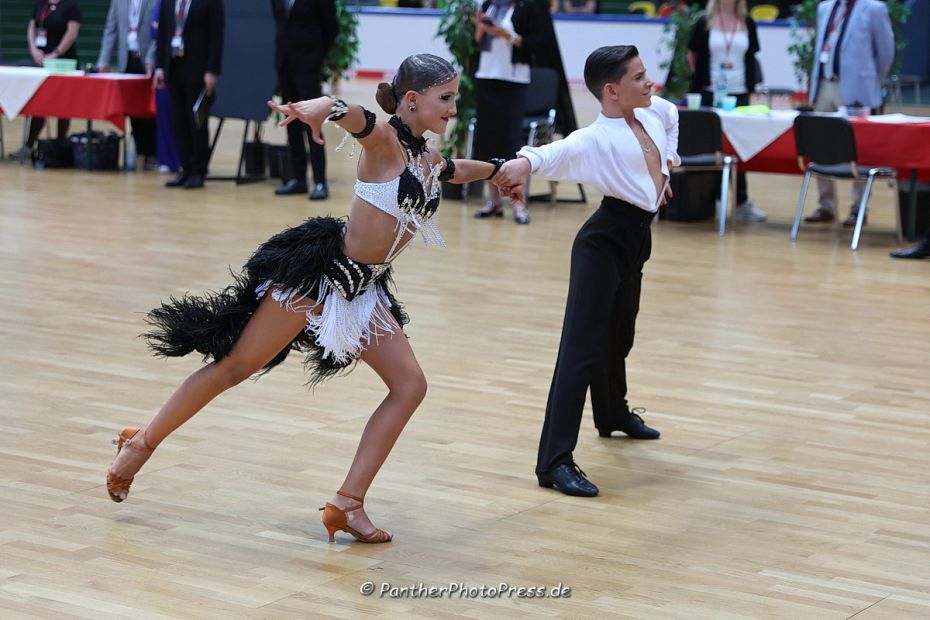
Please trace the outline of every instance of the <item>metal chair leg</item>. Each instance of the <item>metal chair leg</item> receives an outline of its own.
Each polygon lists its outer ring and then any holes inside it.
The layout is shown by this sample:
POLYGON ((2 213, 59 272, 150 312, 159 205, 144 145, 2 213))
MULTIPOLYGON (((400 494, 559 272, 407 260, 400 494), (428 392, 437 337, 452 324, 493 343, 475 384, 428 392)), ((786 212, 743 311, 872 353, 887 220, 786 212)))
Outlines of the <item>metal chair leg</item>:
MULTIPOLYGON (((474 138, 476 129, 476 119, 472 118, 469 122, 467 130, 466 148, 465 159, 473 159, 474 138)), ((462 183, 462 197, 463 201, 467 206, 469 199, 470 183, 462 183)))
POLYGON ((862 197, 859 205, 856 223, 851 244, 851 250, 855 251, 858 247, 861 231, 866 215, 867 207, 871 191, 875 176, 873 172, 870 171, 862 197))
POLYGON ((796 241, 802 216, 811 177, 811 173, 807 171, 804 176, 800 193, 798 205, 791 229, 790 238, 791 241, 796 241))
POLYGON ((726 220, 729 207, 729 199, 731 180, 732 157, 726 155, 723 160, 720 201, 718 235, 725 235, 726 220))
MULTIPOLYGON (((895 209, 896 219, 896 228, 897 240, 900 246, 904 244, 902 216, 900 207, 895 209)), ((898 198, 898 186, 897 177, 891 179, 889 185, 892 189, 895 202, 898 198)))

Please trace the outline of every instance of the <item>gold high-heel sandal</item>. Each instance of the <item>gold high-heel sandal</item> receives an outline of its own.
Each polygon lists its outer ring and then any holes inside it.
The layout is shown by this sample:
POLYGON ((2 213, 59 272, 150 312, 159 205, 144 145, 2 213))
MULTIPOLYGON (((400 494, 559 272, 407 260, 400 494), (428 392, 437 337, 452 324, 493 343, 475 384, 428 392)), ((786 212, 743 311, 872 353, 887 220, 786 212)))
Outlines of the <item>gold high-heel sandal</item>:
POLYGON ((351 508, 343 509, 328 502, 319 510, 323 511, 322 521, 329 535, 329 542, 334 544, 336 531, 344 531, 351 535, 360 542, 373 544, 390 542, 393 535, 378 528, 367 535, 363 535, 348 525, 348 513, 363 508, 363 499, 338 490, 336 494, 357 501, 359 505, 351 508))
MULTIPOLYGON (((145 434, 145 430, 142 431, 138 442, 134 440, 136 435, 140 433, 140 429, 136 428, 124 428, 117 437, 113 439, 113 443, 117 446, 117 456, 124 447, 132 448, 141 452, 151 454, 154 449, 149 446, 145 434), (138 443, 142 443, 141 447, 138 443)), ((107 491, 111 500, 118 503, 124 501, 118 494, 122 492, 128 492, 134 478, 124 479, 119 477, 112 472, 112 464, 107 472, 106 483, 107 491)))

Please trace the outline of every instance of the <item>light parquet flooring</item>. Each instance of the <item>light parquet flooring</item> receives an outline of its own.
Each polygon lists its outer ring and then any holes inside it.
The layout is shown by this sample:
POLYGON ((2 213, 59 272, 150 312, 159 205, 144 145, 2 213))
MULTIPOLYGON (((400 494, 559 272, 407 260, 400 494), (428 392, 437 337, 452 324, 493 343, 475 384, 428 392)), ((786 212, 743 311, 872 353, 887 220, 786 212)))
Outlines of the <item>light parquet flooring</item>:
MULTIPOLYGON (((376 523, 397 535, 390 545, 328 544, 316 510, 341 482, 366 419, 385 391, 367 367, 308 392, 297 360, 223 395, 161 446, 122 505, 108 501, 103 482, 113 452, 108 440, 123 426, 146 421, 199 360, 151 358, 140 339, 143 313, 171 294, 221 287, 262 239, 311 215, 346 212, 355 160, 330 152, 333 199, 324 203, 270 196, 274 185, 213 182, 199 192, 163 189, 161 175, 34 170, 4 162, 0 170, 0 618, 634 618, 664 620, 897 619, 930 617, 930 302, 930 264, 888 259, 893 243, 890 191, 879 186, 860 251, 849 252, 847 229, 804 227, 796 245, 787 238, 800 177, 750 175, 750 192, 772 218, 762 225, 737 224, 722 238, 710 223, 654 225, 654 254, 647 266, 636 344, 629 362, 631 400, 664 435, 657 443, 598 438, 586 411, 576 458, 602 492, 597 499, 572 498, 537 487, 533 472, 537 441, 559 337, 572 237, 595 205, 531 205, 532 225, 472 220, 474 207, 446 200, 437 218, 450 247, 440 251, 413 246, 397 263, 398 290, 413 319, 407 331, 432 387, 371 490, 367 506, 376 523), (570 586, 571 598, 380 597, 381 586, 383 585, 570 586), (364 582, 375 583, 375 595, 359 594, 364 582)), ((219 175, 232 170, 239 130, 231 123, 213 168, 219 175)), ((349 84, 347 95, 373 92, 373 83, 349 84)), ((582 102, 582 123, 593 114, 582 102)))

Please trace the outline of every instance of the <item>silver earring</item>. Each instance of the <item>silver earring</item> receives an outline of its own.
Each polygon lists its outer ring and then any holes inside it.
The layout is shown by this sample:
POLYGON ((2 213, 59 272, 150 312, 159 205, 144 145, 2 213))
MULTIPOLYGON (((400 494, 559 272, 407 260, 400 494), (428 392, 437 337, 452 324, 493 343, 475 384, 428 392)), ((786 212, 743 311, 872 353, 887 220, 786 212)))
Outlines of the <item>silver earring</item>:
POLYGON ((416 108, 416 106, 415 105, 412 105, 408 107, 410 112, 415 112, 416 108))

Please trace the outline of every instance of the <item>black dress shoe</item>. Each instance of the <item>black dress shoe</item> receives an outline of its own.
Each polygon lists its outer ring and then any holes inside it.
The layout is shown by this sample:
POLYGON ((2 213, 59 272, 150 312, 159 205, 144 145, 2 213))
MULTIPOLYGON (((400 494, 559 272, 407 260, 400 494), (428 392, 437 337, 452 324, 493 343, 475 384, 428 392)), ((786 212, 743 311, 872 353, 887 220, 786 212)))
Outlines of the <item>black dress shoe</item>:
POLYGON ((599 435, 602 437, 610 437, 613 430, 622 431, 630 437, 636 439, 658 439, 660 436, 660 432, 647 426, 639 414, 646 411, 644 408, 634 408, 614 428, 598 428, 599 435))
POLYGON ((545 488, 554 488, 567 495, 585 497, 593 497, 598 495, 598 488, 586 478, 586 474, 573 461, 558 466, 549 472, 537 473, 538 485, 545 488))
POLYGON ((328 199, 329 195, 327 186, 323 183, 316 183, 313 190, 309 195, 309 200, 313 201, 320 200, 324 200, 328 199))
POLYGON ((191 189, 202 188, 204 185, 204 179, 203 175, 197 174, 191 174, 188 178, 183 184, 184 189, 191 189))
POLYGON ((165 183, 165 187, 180 187, 184 185, 187 181, 189 177, 188 173, 183 172, 179 172, 174 179, 170 180, 165 183))
POLYGON ((930 256, 930 239, 927 239, 910 248, 899 249, 890 252, 890 256, 894 258, 911 259, 922 259, 930 256))
POLYGON ((306 182, 302 183, 295 179, 290 179, 274 191, 275 195, 286 195, 303 194, 307 192, 307 187, 306 182))

